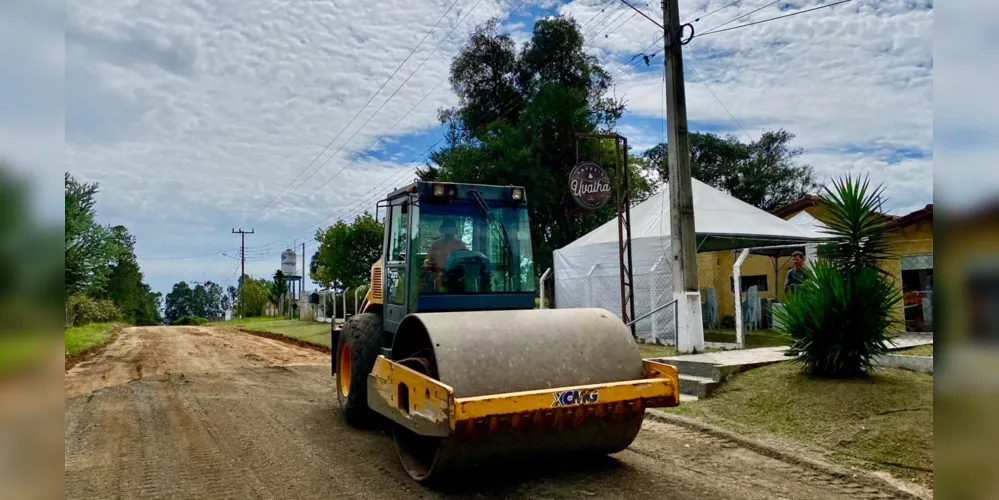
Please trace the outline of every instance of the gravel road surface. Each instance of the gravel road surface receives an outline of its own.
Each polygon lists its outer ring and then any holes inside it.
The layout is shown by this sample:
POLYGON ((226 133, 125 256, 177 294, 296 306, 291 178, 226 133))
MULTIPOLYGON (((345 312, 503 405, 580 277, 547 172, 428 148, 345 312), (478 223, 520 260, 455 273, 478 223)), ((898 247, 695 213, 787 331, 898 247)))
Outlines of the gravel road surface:
POLYGON ((71 369, 65 376, 65 498, 110 499, 343 499, 441 498, 624 499, 629 498, 686 499, 892 499, 891 494, 765 457, 727 441, 681 427, 646 420, 641 434, 629 449, 597 462, 563 465, 516 473, 502 472, 469 481, 448 491, 431 491, 412 482, 399 465, 390 436, 383 432, 350 429, 343 423, 332 388, 328 355, 269 339, 225 329, 198 327, 150 327, 125 329, 103 353, 71 369))

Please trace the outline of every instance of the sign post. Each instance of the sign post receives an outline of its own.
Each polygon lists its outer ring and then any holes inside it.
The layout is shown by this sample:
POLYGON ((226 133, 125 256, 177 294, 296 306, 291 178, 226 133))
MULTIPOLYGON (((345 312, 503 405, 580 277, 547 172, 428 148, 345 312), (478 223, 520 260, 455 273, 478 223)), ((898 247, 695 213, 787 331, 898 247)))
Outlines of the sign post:
POLYGON ((570 173, 569 180, 570 191, 576 203, 585 209, 594 210, 601 208, 611 197, 612 183, 603 168, 592 162, 579 162, 579 138, 596 138, 600 144, 606 139, 614 139, 615 147, 616 188, 617 214, 618 223, 621 303, 621 316, 624 323, 630 327, 633 336, 636 336, 636 328, 632 320, 635 316, 633 284, 630 218, 630 185, 627 160, 628 152, 627 139, 617 134, 588 134, 578 133, 576 147, 576 165, 570 173))

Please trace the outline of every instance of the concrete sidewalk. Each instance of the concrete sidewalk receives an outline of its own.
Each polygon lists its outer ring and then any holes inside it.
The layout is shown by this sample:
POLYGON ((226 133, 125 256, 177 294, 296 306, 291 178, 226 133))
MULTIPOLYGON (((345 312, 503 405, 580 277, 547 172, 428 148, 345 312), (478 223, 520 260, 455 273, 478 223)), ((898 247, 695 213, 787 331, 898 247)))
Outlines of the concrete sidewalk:
MULTIPOLYGON (((680 374, 680 392, 690 397, 706 397, 717 388, 719 384, 734 374, 754 368, 793 359, 793 356, 787 356, 788 346, 741 349, 657 358, 654 360, 675 366, 680 374)), ((889 350, 899 350, 933 343, 933 337, 929 334, 903 334, 893 339, 888 346, 889 350)))

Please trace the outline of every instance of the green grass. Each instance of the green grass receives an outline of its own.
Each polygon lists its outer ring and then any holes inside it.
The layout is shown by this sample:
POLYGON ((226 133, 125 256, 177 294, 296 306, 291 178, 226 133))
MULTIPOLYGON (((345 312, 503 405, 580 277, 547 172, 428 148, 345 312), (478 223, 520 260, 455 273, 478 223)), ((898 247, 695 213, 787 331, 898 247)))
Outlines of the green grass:
POLYGON ((638 343, 638 347, 642 358, 656 358, 672 356, 676 355, 676 347, 663 345, 638 343))
POLYGON ((46 351, 51 336, 44 334, 18 332, 13 334, 0 335, 0 375, 22 368, 38 361, 46 351))
POLYGON ((65 352, 67 356, 71 356, 76 355, 90 348, 102 345, 109 341, 115 327, 120 324, 115 323, 96 323, 78 327, 65 328, 65 352))
POLYGON ((243 320, 232 320, 223 322, 213 323, 205 326, 226 326, 240 328, 251 331, 275 333, 313 344, 330 347, 331 337, 330 324, 317 322, 269 318, 247 318, 243 320))
POLYGON ((923 345, 901 350, 892 351, 889 353, 895 355, 914 356, 924 356, 933 357, 933 344, 926 344, 928 345, 923 345))
MULTIPOLYGON (((760 329, 751 332, 745 331, 744 344, 744 348, 775 347, 790 345, 790 341, 781 334, 773 330, 767 329, 760 329)), ((706 342, 717 342, 734 343, 736 340, 735 330, 721 329, 705 330, 704 334, 706 342)))
POLYGON ((752 370, 734 377, 727 382, 710 398, 683 404, 669 411, 718 425, 748 436, 760 438, 776 438, 819 453, 835 462, 886 471, 932 488, 933 450, 933 375, 900 370, 881 369, 865 380, 831 380, 813 379, 801 373, 795 364, 784 362, 752 370))

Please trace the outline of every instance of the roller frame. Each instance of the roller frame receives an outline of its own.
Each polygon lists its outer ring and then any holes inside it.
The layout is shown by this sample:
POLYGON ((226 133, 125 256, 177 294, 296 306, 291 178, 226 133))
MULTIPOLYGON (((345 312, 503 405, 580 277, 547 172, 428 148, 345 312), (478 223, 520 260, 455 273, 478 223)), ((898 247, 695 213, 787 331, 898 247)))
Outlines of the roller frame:
POLYGON ((451 387, 380 355, 368 376, 367 388, 368 404, 371 409, 405 428, 423 436, 440 437, 499 432, 501 427, 525 430, 538 426, 536 422, 548 420, 557 428, 580 423, 589 413, 601 418, 612 419, 625 412, 642 411, 646 408, 679 406, 678 372, 674 366, 643 359, 643 379, 462 398, 456 398, 451 387), (558 397, 570 393, 580 398, 585 394, 596 395, 593 399, 572 401, 572 397, 558 397), (409 408, 403 410, 400 389, 404 385, 409 408))

